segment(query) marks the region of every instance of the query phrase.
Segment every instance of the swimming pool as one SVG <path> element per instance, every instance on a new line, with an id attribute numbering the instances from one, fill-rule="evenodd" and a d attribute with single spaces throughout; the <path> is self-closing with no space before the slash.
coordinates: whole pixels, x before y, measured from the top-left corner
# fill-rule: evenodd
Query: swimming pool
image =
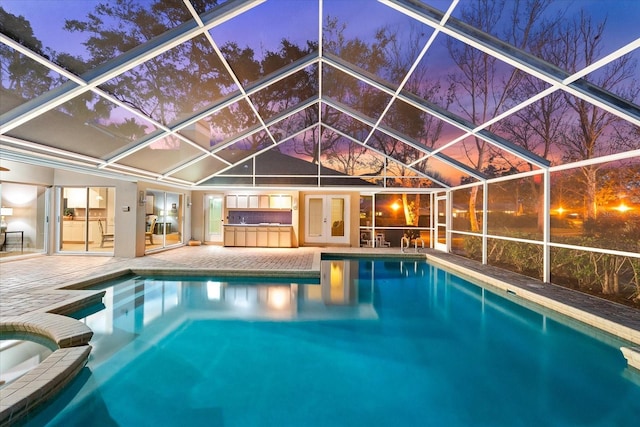
<path id="1" fill-rule="evenodd" d="M 378 260 L 323 260 L 321 282 L 266 279 L 129 278 L 108 283 L 104 306 L 79 315 L 94 332 L 93 351 L 86 369 L 54 403 L 30 420 L 30 425 L 71 425 L 308 426 L 422 426 L 635 425 L 640 408 L 640 389 L 637 372 L 627 367 L 618 346 L 626 344 L 608 336 L 606 341 L 577 331 L 544 314 L 535 312 L 422 261 Z"/>

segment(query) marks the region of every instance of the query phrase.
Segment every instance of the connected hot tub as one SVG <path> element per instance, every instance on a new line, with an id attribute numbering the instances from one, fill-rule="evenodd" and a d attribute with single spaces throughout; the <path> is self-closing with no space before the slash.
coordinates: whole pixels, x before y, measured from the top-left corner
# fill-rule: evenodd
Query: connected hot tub
<path id="1" fill-rule="evenodd" d="M 2 356 L 2 379 L 5 383 L 0 386 L 0 426 L 12 424 L 24 416 L 31 409 L 52 397 L 63 387 L 76 376 L 86 364 L 91 348 L 88 343 L 93 335 L 92 330 L 82 323 L 69 317 L 48 313 L 35 313 L 13 318 L 5 318 L 0 325 L 0 342 L 3 347 Z"/>

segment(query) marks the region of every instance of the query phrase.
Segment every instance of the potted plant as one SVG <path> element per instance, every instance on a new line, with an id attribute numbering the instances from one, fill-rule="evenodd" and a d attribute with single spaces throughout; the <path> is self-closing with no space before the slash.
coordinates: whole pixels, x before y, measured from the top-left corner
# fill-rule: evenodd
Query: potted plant
<path id="1" fill-rule="evenodd" d="M 65 219 L 73 219 L 74 211 L 74 210 L 70 208 L 66 208 L 64 211 L 64 215 L 63 213 Z"/>

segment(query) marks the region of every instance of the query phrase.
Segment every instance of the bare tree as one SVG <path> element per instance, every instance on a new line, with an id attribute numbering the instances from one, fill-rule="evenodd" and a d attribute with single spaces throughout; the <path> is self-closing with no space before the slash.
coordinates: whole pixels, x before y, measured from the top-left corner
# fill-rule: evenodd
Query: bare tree
<path id="1" fill-rule="evenodd" d="M 500 130 L 509 140 L 531 152 L 549 160 L 553 160 L 555 142 L 560 140 L 567 127 L 566 114 L 569 108 L 564 93 L 558 90 L 531 104 L 515 113 L 498 124 Z M 544 20 L 532 33 L 529 49 L 532 54 L 550 62 L 556 61 L 558 56 L 558 41 L 560 30 L 560 24 L 564 18 L 564 13 L 560 13 L 552 20 Z M 526 74 L 514 92 L 518 102 L 522 102 L 546 89 L 548 84 L 533 76 Z M 543 201 L 544 191 L 540 181 L 530 180 L 530 191 L 536 201 L 537 225 L 538 231 L 542 231 L 544 224 L 544 218 L 545 214 Z M 534 169 L 533 165 L 529 164 L 530 171 Z"/>
<path id="2" fill-rule="evenodd" d="M 455 101 L 465 117 L 476 124 L 481 124 L 494 117 L 506 108 L 517 96 L 517 89 L 525 74 L 516 68 L 505 71 L 497 59 L 466 44 L 453 42 L 450 38 L 446 46 L 458 70 L 450 76 L 450 80 L 457 88 Z M 536 26 L 540 24 L 543 14 L 551 0 L 517 0 L 509 3 L 511 15 L 500 28 L 500 19 L 507 6 L 504 1 L 473 0 L 462 11 L 462 20 L 478 29 L 491 34 L 504 33 L 502 38 L 518 48 L 525 49 L 530 43 Z M 490 145 L 481 138 L 475 137 L 463 142 L 468 160 L 473 167 L 480 171 L 485 169 L 492 157 Z M 476 204 L 479 186 L 475 186 L 470 190 L 469 203 L 470 226 L 472 231 L 480 231 L 476 213 Z"/>
<path id="3" fill-rule="evenodd" d="M 561 138 L 559 144 L 563 151 L 564 161 L 584 160 L 616 152 L 616 144 L 628 145 L 633 143 L 630 136 L 616 139 L 615 129 L 626 125 L 624 120 L 599 108 L 585 100 L 576 96 L 565 94 L 566 102 L 576 114 L 576 121 L 570 124 L 570 129 Z M 602 48 L 601 42 L 606 23 L 606 19 L 596 25 L 582 10 L 578 19 L 568 23 L 561 33 L 559 44 L 562 63 L 569 72 L 574 72 L 595 61 L 599 58 Z M 640 90 L 637 85 L 630 85 L 636 74 L 636 63 L 628 54 L 609 64 L 599 71 L 596 78 L 592 82 L 601 88 L 619 94 L 628 99 L 636 99 Z M 598 165 L 582 167 L 585 189 L 586 219 L 596 220 L 598 210 L 597 201 Z M 618 133 L 618 137 L 623 135 Z"/>
<path id="4" fill-rule="evenodd" d="M 387 113 L 385 119 L 395 130 L 404 135 L 408 135 L 426 149 L 432 149 L 441 136 L 444 122 L 433 115 L 413 107 L 397 99 Z M 387 179 L 387 186 L 407 186 L 406 176 L 418 176 L 416 170 L 443 183 L 448 181 L 440 172 L 431 167 L 431 163 L 428 158 L 415 163 L 415 161 L 425 156 L 425 151 L 417 147 L 412 147 L 393 138 L 385 137 L 375 134 L 373 144 L 398 161 L 396 165 L 398 178 Z M 388 44 L 386 55 L 389 61 L 390 79 L 397 83 L 405 78 L 425 44 L 425 34 L 423 26 L 415 25 L 409 28 L 406 40 L 400 40 L 394 35 L 388 38 L 392 41 Z M 451 85 L 443 88 L 441 82 L 433 80 L 429 68 L 421 61 L 413 70 L 406 83 L 403 90 L 444 108 L 448 108 L 453 100 L 453 89 Z M 402 197 L 405 224 L 417 225 L 421 203 L 421 193 L 414 195 L 410 202 L 405 192 Z M 412 186 L 416 187 L 433 185 L 431 180 L 419 179 Z M 411 168 L 405 165 L 414 163 Z"/>

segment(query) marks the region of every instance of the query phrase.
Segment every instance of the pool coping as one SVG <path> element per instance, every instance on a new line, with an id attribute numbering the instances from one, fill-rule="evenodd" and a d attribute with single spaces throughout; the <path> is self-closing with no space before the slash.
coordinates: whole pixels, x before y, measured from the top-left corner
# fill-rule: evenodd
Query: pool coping
<path id="1" fill-rule="evenodd" d="M 185 275 L 189 276 L 319 278 L 321 260 L 326 256 L 354 258 L 414 260 L 426 260 L 436 266 L 454 272 L 476 284 L 498 292 L 522 305 L 531 304 L 572 321 L 577 329 L 586 325 L 603 333 L 603 339 L 612 336 L 630 343 L 621 350 L 629 365 L 640 371 L 640 312 L 633 308 L 558 286 L 452 254 L 427 249 L 422 252 L 376 253 L 328 248 L 315 253 L 311 269 L 295 270 L 267 270 L 178 267 L 135 267 L 118 269 L 105 274 L 98 274 L 70 283 L 53 288 L 52 291 L 78 291 L 77 295 L 32 313 L 11 317 L 0 318 L 0 332 L 24 332 L 44 336 L 57 344 L 58 348 L 38 366 L 0 391 L 0 426 L 9 425 L 52 397 L 77 375 L 87 363 L 91 348 L 88 343 L 93 333 L 86 325 L 74 319 L 62 316 L 102 301 L 103 291 L 86 289 L 100 282 L 128 275 L 177 276 Z M 608 306 L 615 320 L 607 319 L 585 308 L 592 306 Z M 580 303 L 571 304 L 572 300 Z"/>
<path id="2" fill-rule="evenodd" d="M 86 325 L 74 319 L 59 314 L 35 312 L 27 314 L 3 319 L 0 325 L 0 333 L 6 334 L 19 333 L 41 337 L 54 344 L 57 348 L 37 366 L 0 390 L 0 426 L 8 426 L 22 418 L 33 408 L 43 403 L 55 395 L 74 378 L 87 363 L 91 348 L 88 344 L 93 335 L 93 331 Z"/>

